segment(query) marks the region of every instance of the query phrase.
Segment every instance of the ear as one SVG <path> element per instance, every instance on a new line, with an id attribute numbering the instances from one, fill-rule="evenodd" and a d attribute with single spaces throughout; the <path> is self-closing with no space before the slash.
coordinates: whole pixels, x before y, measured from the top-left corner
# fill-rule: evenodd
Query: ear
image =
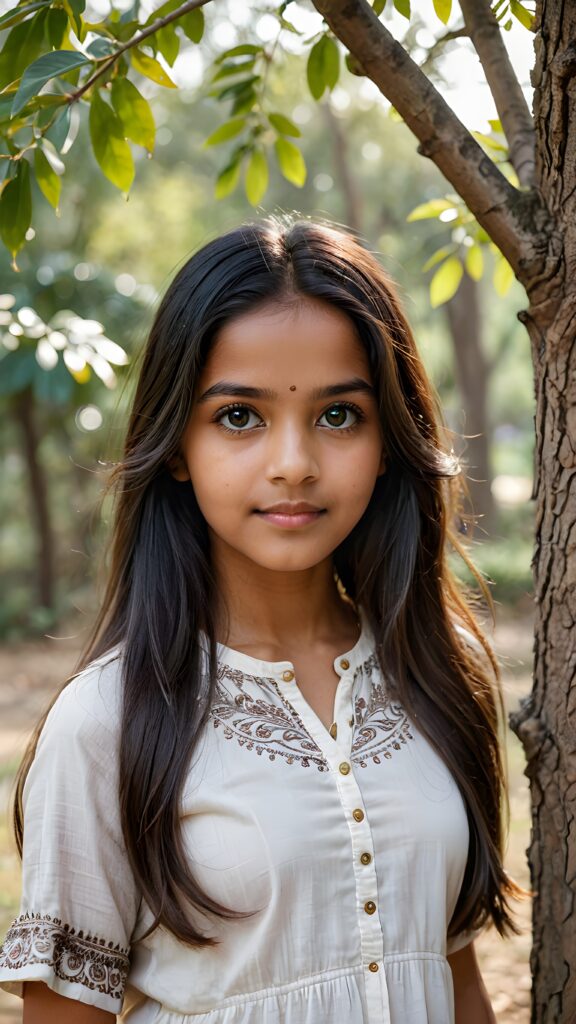
<path id="1" fill-rule="evenodd" d="M 167 466 L 173 478 L 179 482 L 185 482 L 191 479 L 183 456 L 179 453 L 167 461 Z"/>

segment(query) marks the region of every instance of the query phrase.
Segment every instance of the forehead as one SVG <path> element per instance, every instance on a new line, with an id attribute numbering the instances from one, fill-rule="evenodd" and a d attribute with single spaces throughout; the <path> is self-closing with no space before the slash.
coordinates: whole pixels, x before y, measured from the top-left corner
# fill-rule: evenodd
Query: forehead
<path id="1" fill-rule="evenodd" d="M 271 302 L 230 321 L 219 331 L 208 357 L 203 375 L 204 380 L 224 374 L 234 373 L 236 380 L 248 375 L 251 383 L 257 375 L 266 378 L 269 383 L 291 377 L 289 383 L 297 386 L 318 378 L 325 380 L 341 374 L 369 376 L 368 360 L 353 323 L 343 312 L 320 300 L 305 297 L 288 304 Z"/>

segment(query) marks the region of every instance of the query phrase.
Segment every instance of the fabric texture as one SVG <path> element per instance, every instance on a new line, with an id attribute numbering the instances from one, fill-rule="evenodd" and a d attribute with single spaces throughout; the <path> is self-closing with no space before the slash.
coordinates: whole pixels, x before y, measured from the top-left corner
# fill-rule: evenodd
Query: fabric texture
<path id="1" fill-rule="evenodd" d="M 469 837 L 465 806 L 452 775 L 401 706 L 389 696 L 376 657 L 365 615 L 357 644 L 333 662 L 338 678 L 332 736 L 299 691 L 291 662 L 264 662 L 220 645 L 216 696 L 181 799 L 181 823 L 194 875 L 206 891 L 225 906 L 254 913 L 242 921 L 197 918 L 197 923 L 220 941 L 214 948 L 190 949 L 161 929 L 141 939 L 153 917 L 137 891 L 124 849 L 117 802 L 119 728 L 121 704 L 121 660 L 118 652 L 93 664 L 62 690 L 44 726 L 24 791 L 25 828 L 21 914 L 9 930 L 0 953 L 0 985 L 19 995 L 25 980 L 40 980 L 62 995 L 104 1008 L 130 1024 L 439 1024 L 454 1022 L 452 975 L 446 956 L 476 938 L 477 931 L 447 940 L 447 929 L 464 879 Z"/>

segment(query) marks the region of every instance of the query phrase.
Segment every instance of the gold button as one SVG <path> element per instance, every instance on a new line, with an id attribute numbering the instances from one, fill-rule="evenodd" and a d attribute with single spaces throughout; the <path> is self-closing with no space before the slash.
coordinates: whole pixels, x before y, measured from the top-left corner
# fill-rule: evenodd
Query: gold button
<path id="1" fill-rule="evenodd" d="M 287 670 L 282 673 L 282 679 L 286 682 L 291 682 L 294 678 L 294 672 L 290 670 Z"/>
<path id="2" fill-rule="evenodd" d="M 367 901 L 364 905 L 364 909 L 367 914 L 371 915 L 375 913 L 376 909 L 376 904 L 372 901 Z"/>
<path id="3" fill-rule="evenodd" d="M 350 773 L 351 767 L 349 763 L 347 762 L 342 762 L 339 766 L 339 770 L 342 775 L 347 775 Z"/>
<path id="4" fill-rule="evenodd" d="M 372 858 L 370 854 L 371 853 L 365 852 L 361 854 L 360 858 L 361 862 L 363 865 L 367 865 L 371 863 Z"/>
<path id="5" fill-rule="evenodd" d="M 353 817 L 355 821 L 359 822 L 363 821 L 364 817 L 364 812 L 360 809 L 355 809 L 353 812 Z"/>
<path id="6" fill-rule="evenodd" d="M 329 732 L 332 738 L 335 739 L 337 738 L 337 724 L 335 721 L 331 726 Z"/>
<path id="7" fill-rule="evenodd" d="M 347 659 L 343 658 L 340 662 L 340 667 L 345 671 L 349 669 L 350 667 L 350 663 Z"/>
<path id="8" fill-rule="evenodd" d="M 368 968 L 371 972 L 376 973 L 379 969 L 379 965 L 375 962 L 371 962 L 368 966 Z"/>

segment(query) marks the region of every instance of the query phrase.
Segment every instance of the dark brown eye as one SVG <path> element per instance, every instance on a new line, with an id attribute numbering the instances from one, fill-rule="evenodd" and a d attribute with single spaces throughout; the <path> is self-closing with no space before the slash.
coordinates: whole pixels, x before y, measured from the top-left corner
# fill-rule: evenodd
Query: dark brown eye
<path id="1" fill-rule="evenodd" d="M 248 409 L 242 408 L 229 410 L 226 414 L 231 426 L 237 428 L 245 427 L 249 421 L 250 413 Z"/>
<path id="2" fill-rule="evenodd" d="M 355 419 L 347 420 L 348 416 L 358 418 L 353 410 L 344 405 L 338 404 L 329 409 L 323 414 L 329 426 L 334 427 L 347 427 L 353 425 Z"/>
<path id="3" fill-rule="evenodd" d="M 220 410 L 215 418 L 215 422 L 219 423 L 225 430 L 238 433 L 250 430 L 261 423 L 260 417 L 252 410 L 248 407 L 239 405 L 233 406 Z"/>

